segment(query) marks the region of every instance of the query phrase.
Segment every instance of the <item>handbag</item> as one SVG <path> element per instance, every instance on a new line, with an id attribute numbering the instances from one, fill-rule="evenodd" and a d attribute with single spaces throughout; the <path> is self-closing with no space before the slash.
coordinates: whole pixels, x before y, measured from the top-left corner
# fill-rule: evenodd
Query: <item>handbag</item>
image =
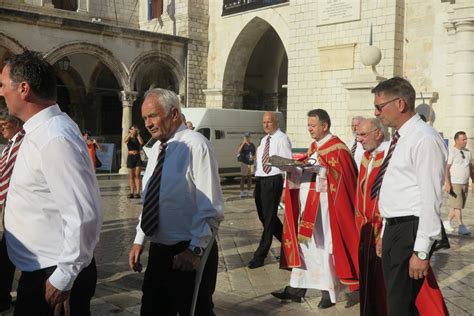
<path id="1" fill-rule="evenodd" d="M 240 155 L 237 155 L 237 161 L 239 162 L 243 162 L 243 159 L 242 154 L 238 154 Z"/>

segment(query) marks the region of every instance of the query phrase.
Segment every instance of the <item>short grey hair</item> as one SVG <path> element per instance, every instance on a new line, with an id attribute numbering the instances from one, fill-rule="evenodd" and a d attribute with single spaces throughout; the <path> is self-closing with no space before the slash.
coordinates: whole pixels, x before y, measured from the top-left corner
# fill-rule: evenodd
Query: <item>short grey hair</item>
<path id="1" fill-rule="evenodd" d="M 363 116 L 355 116 L 353 117 L 352 117 L 351 121 L 356 120 L 361 121 L 365 119 Z"/>
<path id="2" fill-rule="evenodd" d="M 384 126 L 380 119 L 376 118 L 367 118 L 369 119 L 365 119 L 365 120 L 370 122 L 374 127 L 380 130 L 383 134 L 385 140 L 389 139 L 389 135 L 387 127 Z"/>
<path id="3" fill-rule="evenodd" d="M 176 93 L 170 90 L 165 89 L 161 88 L 152 88 L 145 92 L 144 98 L 146 98 L 150 96 L 154 96 L 157 97 L 159 103 L 163 108 L 166 114 L 170 114 L 169 113 L 172 108 L 176 108 L 179 112 L 181 115 L 181 108 L 179 98 Z"/>

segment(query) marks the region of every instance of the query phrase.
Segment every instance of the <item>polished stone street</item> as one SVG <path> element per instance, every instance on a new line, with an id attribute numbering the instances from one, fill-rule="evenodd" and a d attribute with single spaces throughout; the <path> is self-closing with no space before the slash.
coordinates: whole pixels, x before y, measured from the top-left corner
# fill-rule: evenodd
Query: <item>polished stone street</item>
<path id="1" fill-rule="evenodd" d="M 257 246 L 261 231 L 261 225 L 258 219 L 252 198 L 239 198 L 238 182 L 223 182 L 223 190 L 226 203 L 225 213 L 226 219 L 221 225 L 218 237 L 220 256 L 217 288 L 214 297 L 216 315 L 359 315 L 359 307 L 356 296 L 343 294 L 336 306 L 324 311 L 318 311 L 319 291 L 309 290 L 303 303 L 283 303 L 272 297 L 269 293 L 285 286 L 289 278 L 289 272 L 278 269 L 279 242 L 275 240 L 265 266 L 254 270 L 245 267 Z M 93 315 L 139 315 L 140 292 L 143 275 L 129 270 L 127 263 L 128 252 L 134 237 L 137 220 L 141 207 L 140 201 L 127 199 L 128 182 L 123 178 L 106 179 L 101 177 L 100 184 L 102 194 L 104 222 L 100 242 L 96 250 L 96 255 L 99 277 L 96 294 L 93 300 Z M 470 315 L 474 310 L 474 236 L 462 237 L 454 233 L 450 233 L 451 249 L 438 252 L 433 258 L 432 263 L 447 303 L 451 315 Z M 464 212 L 465 222 L 474 229 L 474 199 L 471 194 L 468 207 Z M 142 257 L 146 267 L 146 250 Z M 447 209 L 443 208 L 443 217 Z"/>

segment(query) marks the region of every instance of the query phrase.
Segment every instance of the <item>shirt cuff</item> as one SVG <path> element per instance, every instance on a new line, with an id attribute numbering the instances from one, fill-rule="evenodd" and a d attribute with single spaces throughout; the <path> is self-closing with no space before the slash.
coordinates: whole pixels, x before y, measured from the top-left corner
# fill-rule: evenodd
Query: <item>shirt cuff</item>
<path id="1" fill-rule="evenodd" d="M 415 241 L 414 247 L 414 251 L 421 252 L 429 253 L 434 242 L 433 240 L 428 239 L 421 237 L 417 237 Z"/>
<path id="2" fill-rule="evenodd" d="M 141 231 L 140 231 L 137 229 L 136 235 L 133 243 L 136 244 L 143 245 L 144 241 L 145 241 L 146 235 Z"/>
<path id="3" fill-rule="evenodd" d="M 190 247 L 196 247 L 207 248 L 211 239 L 211 237 L 206 237 L 208 236 L 201 238 L 193 237 L 190 243 Z"/>
<path id="4" fill-rule="evenodd" d="M 49 278 L 49 282 L 57 289 L 61 291 L 67 291 L 71 290 L 72 287 L 75 280 L 76 276 L 72 276 L 67 274 L 59 268 L 56 268 L 56 269 L 51 275 Z"/>

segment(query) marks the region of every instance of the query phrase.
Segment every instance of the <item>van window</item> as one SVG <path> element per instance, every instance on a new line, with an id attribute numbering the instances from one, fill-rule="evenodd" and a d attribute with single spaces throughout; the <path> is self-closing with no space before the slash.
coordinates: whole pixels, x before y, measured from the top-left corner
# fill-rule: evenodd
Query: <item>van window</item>
<path id="1" fill-rule="evenodd" d="M 225 131 L 221 130 L 215 130 L 215 139 L 225 139 Z"/>
<path id="2" fill-rule="evenodd" d="M 209 140 L 210 140 L 210 128 L 201 128 L 196 131 L 200 133 L 201 133 L 201 134 Z"/>

